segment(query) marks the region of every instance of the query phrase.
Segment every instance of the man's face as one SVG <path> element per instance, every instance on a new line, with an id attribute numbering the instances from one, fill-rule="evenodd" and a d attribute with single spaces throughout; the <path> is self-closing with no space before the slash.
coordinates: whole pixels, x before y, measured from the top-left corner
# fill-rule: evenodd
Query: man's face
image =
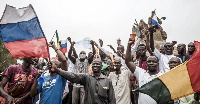
<path id="1" fill-rule="evenodd" d="M 111 62 L 108 68 L 110 69 L 108 70 L 114 71 L 114 66 L 112 62 Z"/>
<path id="2" fill-rule="evenodd" d="M 116 71 L 120 70 L 120 69 L 122 65 L 120 60 L 115 60 L 114 63 L 115 63 Z"/>
<path id="3" fill-rule="evenodd" d="M 172 57 L 169 61 L 169 64 L 168 62 L 170 69 L 172 69 L 180 64 L 180 60 L 176 57 Z"/>
<path id="4" fill-rule="evenodd" d="M 118 39 L 117 42 L 118 45 L 121 45 L 121 40 Z"/>
<path id="5" fill-rule="evenodd" d="M 25 61 L 28 63 L 33 65 L 37 63 L 39 61 L 35 58 L 31 57 L 29 58 L 24 58 L 24 62 Z"/>
<path id="6" fill-rule="evenodd" d="M 167 55 L 172 55 L 173 53 L 173 47 L 171 43 L 166 43 L 164 46 L 166 56 Z"/>
<path id="7" fill-rule="evenodd" d="M 48 69 L 50 70 L 48 71 L 53 73 L 54 71 L 51 70 L 55 67 L 60 68 L 61 68 L 61 63 L 59 61 L 55 60 L 51 61 L 52 65 L 51 69 Z"/>
<path id="8" fill-rule="evenodd" d="M 154 56 L 149 56 L 147 60 L 147 67 L 150 72 L 154 72 L 157 71 L 158 61 L 156 57 Z"/>
<path id="9" fill-rule="evenodd" d="M 188 51 L 190 52 L 194 52 L 195 51 L 195 47 L 194 42 L 193 44 L 192 42 L 188 44 Z"/>
<path id="10" fill-rule="evenodd" d="M 185 45 L 183 44 L 178 44 L 177 47 L 178 54 L 184 53 L 186 50 Z"/>
<path id="11" fill-rule="evenodd" d="M 98 59 L 97 59 L 93 61 L 92 66 L 93 73 L 100 73 L 101 71 L 102 66 L 102 62 Z"/>
<path id="12" fill-rule="evenodd" d="M 141 56 L 145 56 L 146 54 L 146 50 L 145 46 L 139 46 L 137 49 L 137 55 Z"/>
<path id="13" fill-rule="evenodd" d="M 160 49 L 160 53 L 165 54 L 164 46 L 161 46 Z"/>
<path id="14" fill-rule="evenodd" d="M 79 55 L 80 60 L 81 59 L 85 59 L 86 57 L 86 52 L 85 51 L 81 51 Z"/>

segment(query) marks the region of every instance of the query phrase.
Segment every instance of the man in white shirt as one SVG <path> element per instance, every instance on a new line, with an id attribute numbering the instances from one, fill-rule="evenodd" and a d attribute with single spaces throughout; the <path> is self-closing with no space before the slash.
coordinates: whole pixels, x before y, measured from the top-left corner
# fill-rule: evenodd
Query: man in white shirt
<path id="1" fill-rule="evenodd" d="M 122 66 L 121 61 L 119 58 L 115 58 L 114 63 L 116 68 L 114 72 L 110 72 L 110 71 L 109 69 L 110 75 L 109 73 L 108 80 L 109 78 L 112 82 L 112 84 L 114 89 L 116 101 L 116 104 L 131 104 L 131 78 L 133 75 L 133 74 L 130 70 L 126 70 L 122 71 L 120 70 L 121 66 Z"/>
<path id="2" fill-rule="evenodd" d="M 139 87 L 140 87 L 145 84 L 147 83 L 158 76 L 162 74 L 157 71 L 158 63 L 158 59 L 154 56 L 149 56 L 147 59 L 147 66 L 148 70 L 147 71 L 143 69 L 136 66 L 132 60 L 131 62 L 131 46 L 134 42 L 134 39 L 130 38 L 128 42 L 126 53 L 126 55 L 125 60 L 126 64 L 132 73 L 134 73 L 134 75 L 138 81 L 139 85 Z M 139 95 L 138 104 L 157 104 L 155 100 L 148 95 L 147 94 L 139 93 Z"/>
<path id="3" fill-rule="evenodd" d="M 150 53 L 154 52 L 152 53 L 158 58 L 159 62 L 159 71 L 162 73 L 164 73 L 170 70 L 169 65 L 168 63 L 170 59 L 174 56 L 173 53 L 173 44 L 172 44 L 168 42 L 166 42 L 164 46 L 165 54 L 160 53 L 160 51 L 155 48 L 154 45 L 153 34 L 155 31 L 154 27 L 150 27 L 148 32 L 148 30 L 146 30 L 145 34 L 147 38 L 146 45 L 149 52 Z M 149 37 L 148 39 L 149 35 L 149 32 L 150 34 L 150 46 L 148 45 L 149 43 Z M 150 49 L 151 47 L 151 51 Z"/>

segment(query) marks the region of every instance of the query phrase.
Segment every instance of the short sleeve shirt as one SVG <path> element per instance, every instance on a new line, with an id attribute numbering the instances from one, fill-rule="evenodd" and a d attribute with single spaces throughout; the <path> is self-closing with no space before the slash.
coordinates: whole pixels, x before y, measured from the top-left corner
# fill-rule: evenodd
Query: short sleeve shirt
<path id="1" fill-rule="evenodd" d="M 38 93 L 42 93 L 40 95 L 40 104 L 62 104 L 62 99 L 64 88 L 65 90 L 66 82 L 67 80 L 59 75 L 58 73 L 56 76 L 50 77 L 49 75 L 47 76 L 39 77 L 38 80 Z"/>
<path id="2" fill-rule="evenodd" d="M 130 98 L 131 90 L 131 78 L 133 75 L 133 73 L 129 70 L 125 70 L 120 72 L 122 73 L 118 75 L 115 74 L 115 72 L 111 72 L 108 77 L 108 80 L 109 78 L 112 82 L 113 87 L 114 89 L 116 101 L 117 104 L 131 104 L 131 96 Z"/>
<path id="3" fill-rule="evenodd" d="M 2 74 L 2 75 L 7 77 L 9 80 L 8 84 L 8 88 L 9 88 L 14 84 L 20 80 L 26 77 L 28 72 L 28 69 L 26 72 L 23 68 L 22 65 L 15 65 L 8 67 Z M 21 92 L 23 93 L 14 98 L 19 98 L 25 95 L 29 92 L 34 81 L 36 77 L 38 70 L 32 67 L 31 68 L 31 72 L 29 76 L 28 77 L 28 81 L 25 87 L 23 92 Z M 33 102 L 32 103 L 32 98 L 31 97 L 27 98 L 24 102 L 21 103 L 24 104 L 32 104 Z"/>
<path id="4" fill-rule="evenodd" d="M 148 73 L 149 72 L 145 70 L 136 66 L 136 68 L 134 74 L 134 75 L 138 81 L 139 85 L 139 87 L 140 87 L 145 84 L 152 80 L 162 74 L 160 72 L 155 75 L 151 75 Z M 148 95 L 147 94 L 139 93 L 138 104 L 157 104 L 155 100 Z"/>

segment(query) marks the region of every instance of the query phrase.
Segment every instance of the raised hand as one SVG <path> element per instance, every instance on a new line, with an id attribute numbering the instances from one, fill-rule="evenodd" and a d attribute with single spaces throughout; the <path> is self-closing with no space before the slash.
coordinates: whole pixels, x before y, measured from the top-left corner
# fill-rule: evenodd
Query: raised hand
<path id="1" fill-rule="evenodd" d="M 49 43 L 49 47 L 53 47 L 52 48 L 55 46 L 55 42 L 54 41 L 50 41 Z"/>
<path id="2" fill-rule="evenodd" d="M 92 39 L 90 42 L 91 45 L 94 45 L 94 41 Z"/>
<path id="3" fill-rule="evenodd" d="M 50 41 L 49 43 L 49 47 L 51 47 L 55 50 L 57 50 L 57 48 L 54 41 Z"/>
<path id="4" fill-rule="evenodd" d="M 135 40 L 136 39 L 130 38 L 129 37 L 128 45 L 130 45 L 134 44 Z"/>
<path id="5" fill-rule="evenodd" d="M 111 45 L 106 45 L 109 46 L 112 50 L 113 48 L 113 46 Z"/>
<path id="6" fill-rule="evenodd" d="M 71 38 L 69 37 L 67 39 L 71 44 Z"/>
<path id="7" fill-rule="evenodd" d="M 157 31 L 155 30 L 158 29 L 158 26 L 156 25 L 151 25 L 149 28 L 149 32 L 153 33 Z"/>
<path id="8" fill-rule="evenodd" d="M 103 46 L 103 42 L 102 39 L 99 39 L 99 43 L 101 47 Z"/>

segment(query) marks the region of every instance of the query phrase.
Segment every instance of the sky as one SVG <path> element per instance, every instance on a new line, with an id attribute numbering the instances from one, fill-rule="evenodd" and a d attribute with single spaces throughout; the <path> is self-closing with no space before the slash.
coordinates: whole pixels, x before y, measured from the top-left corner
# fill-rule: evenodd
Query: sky
<path id="1" fill-rule="evenodd" d="M 77 41 L 81 40 L 86 37 L 88 37 L 92 40 L 98 42 L 98 39 L 101 39 L 105 42 L 103 47 L 110 51 L 107 45 L 111 44 L 116 50 L 117 44 L 117 39 L 120 38 L 122 43 L 126 49 L 128 39 L 132 32 L 132 28 L 136 19 L 139 23 L 139 19 L 143 19 L 148 24 L 148 19 L 151 15 L 151 11 L 156 10 L 156 14 L 159 18 L 166 17 L 161 26 L 167 34 L 167 41 L 170 42 L 175 40 L 179 43 L 187 44 L 195 40 L 200 42 L 200 31 L 199 27 L 200 19 L 200 10 L 199 3 L 200 5 L 200 0 L 0 0 L 0 16 L 2 16 L 4 10 L 6 5 L 10 5 L 19 8 L 26 7 L 31 3 L 37 15 L 48 42 L 49 42 L 57 29 L 60 39 L 66 39 L 67 37 L 71 37 L 73 41 Z M 55 52 L 51 49 L 50 50 L 51 57 L 55 56 Z M 69 43 L 67 47 L 70 47 Z M 55 37 L 53 40 L 56 41 Z"/>

